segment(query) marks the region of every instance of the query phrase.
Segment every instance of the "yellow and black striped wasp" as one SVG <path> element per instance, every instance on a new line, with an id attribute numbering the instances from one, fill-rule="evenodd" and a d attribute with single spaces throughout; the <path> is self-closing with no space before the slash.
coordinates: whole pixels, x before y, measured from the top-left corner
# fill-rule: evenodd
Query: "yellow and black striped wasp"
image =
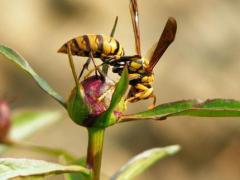
<path id="1" fill-rule="evenodd" d="M 86 63 L 85 63 L 79 76 L 80 78 L 85 68 L 86 69 L 90 62 L 90 60 L 92 60 L 95 66 L 95 70 L 97 69 L 96 66 L 97 67 L 94 61 L 94 58 L 100 58 L 106 65 L 108 61 L 113 60 L 117 61 L 119 59 L 123 56 L 125 55 L 124 50 L 120 43 L 113 37 L 117 23 L 118 19 L 118 17 L 116 17 L 114 25 L 110 36 L 101 34 L 88 34 L 80 36 L 77 37 L 70 40 L 64 44 L 62 46 L 58 51 L 59 53 L 63 53 L 72 55 L 85 57 L 89 57 Z M 121 64 L 123 63 L 122 61 Z"/>
<path id="2" fill-rule="evenodd" d="M 139 18 L 139 14 L 138 9 L 137 0 L 130 0 L 130 10 L 135 39 L 136 55 L 132 56 L 125 56 L 124 51 L 122 47 L 118 41 L 111 36 L 101 35 L 97 35 L 93 34 L 80 36 L 71 40 L 66 43 L 60 48 L 58 52 L 65 53 L 69 54 L 70 64 L 71 64 L 71 55 L 90 57 L 84 66 L 80 75 L 81 76 L 84 69 L 85 69 L 85 65 L 88 65 L 90 59 L 96 58 L 100 58 L 103 62 L 103 64 L 108 64 L 113 66 L 113 72 L 120 74 L 125 66 L 127 66 L 129 75 L 129 83 L 131 86 L 126 102 L 136 102 L 143 99 L 154 98 L 153 106 L 155 105 L 156 99 L 155 95 L 153 93 L 153 86 L 152 86 L 154 79 L 153 73 L 153 69 L 170 44 L 172 43 L 175 37 L 177 26 L 176 20 L 173 18 L 169 18 L 166 24 L 155 49 L 150 59 L 142 58 L 141 53 L 140 39 Z M 77 79 L 75 76 L 75 80 L 77 84 Z M 72 74 L 76 74 L 75 72 Z"/>
<path id="3" fill-rule="evenodd" d="M 152 86 L 154 79 L 153 73 L 153 69 L 158 62 L 161 57 L 169 46 L 174 40 L 177 29 L 177 25 L 176 20 L 172 17 L 168 19 L 163 31 L 157 44 L 155 49 L 152 54 L 149 60 L 141 57 L 141 52 L 140 37 L 139 20 L 139 16 L 137 0 L 130 0 L 130 10 L 135 40 L 135 46 L 137 55 L 133 56 L 123 56 L 117 61 L 111 61 L 110 64 L 114 66 L 113 69 L 114 72 L 118 72 L 120 74 L 123 69 L 123 65 L 119 67 L 119 62 L 123 61 L 127 62 L 129 77 L 129 82 L 131 86 L 127 99 L 127 102 L 136 102 L 143 99 L 154 98 L 153 104 L 149 107 L 154 107 L 156 102 L 156 97 L 153 92 L 153 86 Z"/>
<path id="4" fill-rule="evenodd" d="M 112 37 L 106 35 L 98 34 L 87 34 L 72 39 L 64 44 L 58 51 L 58 52 L 63 53 L 67 53 L 68 50 L 68 46 L 70 46 L 71 54 L 73 55 L 87 57 L 98 58 L 102 59 L 102 60 L 111 58 L 112 59 L 118 59 L 125 54 L 123 48 L 117 40 Z"/>

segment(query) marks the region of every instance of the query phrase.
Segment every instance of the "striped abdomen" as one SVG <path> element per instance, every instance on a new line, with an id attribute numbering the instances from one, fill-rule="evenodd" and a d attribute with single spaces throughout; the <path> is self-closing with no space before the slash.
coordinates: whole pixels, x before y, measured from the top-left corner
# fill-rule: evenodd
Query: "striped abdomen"
<path id="1" fill-rule="evenodd" d="M 91 55 L 94 57 L 103 59 L 110 56 L 118 56 L 120 57 L 124 55 L 124 51 L 122 47 L 118 41 L 111 37 L 104 35 L 84 35 L 73 39 L 64 44 L 58 51 L 59 52 L 63 53 L 67 53 L 67 44 L 70 44 L 72 55 L 90 57 Z"/>

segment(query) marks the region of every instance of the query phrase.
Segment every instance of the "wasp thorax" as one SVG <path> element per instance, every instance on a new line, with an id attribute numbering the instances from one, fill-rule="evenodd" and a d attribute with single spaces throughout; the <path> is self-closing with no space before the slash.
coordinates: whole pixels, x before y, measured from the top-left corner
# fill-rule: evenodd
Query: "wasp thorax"
<path id="1" fill-rule="evenodd" d="M 7 136 L 11 126 L 10 117 L 10 109 L 7 102 L 3 101 L 0 101 L 0 142 L 6 140 Z"/>
<path id="2" fill-rule="evenodd" d="M 95 120 L 97 117 L 108 109 L 111 99 L 115 84 L 110 79 L 96 75 L 87 78 L 80 83 L 79 91 L 78 92 L 76 86 L 72 91 L 67 104 L 68 112 L 73 121 L 80 125 L 85 126 L 89 126 L 93 125 Z"/>

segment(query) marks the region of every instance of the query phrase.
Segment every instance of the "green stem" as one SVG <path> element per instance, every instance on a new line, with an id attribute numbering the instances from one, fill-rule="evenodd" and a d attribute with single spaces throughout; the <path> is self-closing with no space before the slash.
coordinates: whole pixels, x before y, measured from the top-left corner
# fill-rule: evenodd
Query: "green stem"
<path id="1" fill-rule="evenodd" d="M 104 139 L 104 135 L 105 129 L 95 128 L 88 128 L 88 134 L 89 138 L 88 143 L 87 162 L 87 167 L 93 170 L 93 180 L 99 180 L 100 178 L 101 161 L 102 157 L 103 145 Z"/>

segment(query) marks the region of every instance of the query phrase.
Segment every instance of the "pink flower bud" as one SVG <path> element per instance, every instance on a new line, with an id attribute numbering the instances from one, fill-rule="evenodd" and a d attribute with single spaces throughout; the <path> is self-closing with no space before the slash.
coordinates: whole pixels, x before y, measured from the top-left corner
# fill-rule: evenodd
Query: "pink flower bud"
<path id="1" fill-rule="evenodd" d="M 76 87 L 72 90 L 71 94 L 68 100 L 67 106 L 68 112 L 72 120 L 76 123 L 83 126 L 89 126 L 93 125 L 95 120 L 97 117 L 108 109 L 111 99 L 115 84 L 110 80 L 108 78 L 104 78 L 100 76 L 91 76 L 81 82 L 80 90 L 77 94 L 77 90 Z"/>
<path id="2" fill-rule="evenodd" d="M 6 101 L 0 101 L 0 142 L 6 139 L 7 136 L 11 126 L 10 117 L 10 109 Z"/>
<path id="3" fill-rule="evenodd" d="M 88 78 L 81 83 L 83 87 L 84 91 L 85 99 L 86 103 L 89 105 L 91 112 L 92 115 L 96 116 L 107 110 L 108 107 L 110 102 L 113 91 L 110 91 L 111 86 L 114 86 L 113 82 L 109 81 L 107 80 L 109 79 L 102 79 L 101 77 L 97 76 L 92 76 Z M 109 92 L 103 96 L 102 95 L 109 90 Z M 101 95 L 103 97 L 100 99 Z"/>

